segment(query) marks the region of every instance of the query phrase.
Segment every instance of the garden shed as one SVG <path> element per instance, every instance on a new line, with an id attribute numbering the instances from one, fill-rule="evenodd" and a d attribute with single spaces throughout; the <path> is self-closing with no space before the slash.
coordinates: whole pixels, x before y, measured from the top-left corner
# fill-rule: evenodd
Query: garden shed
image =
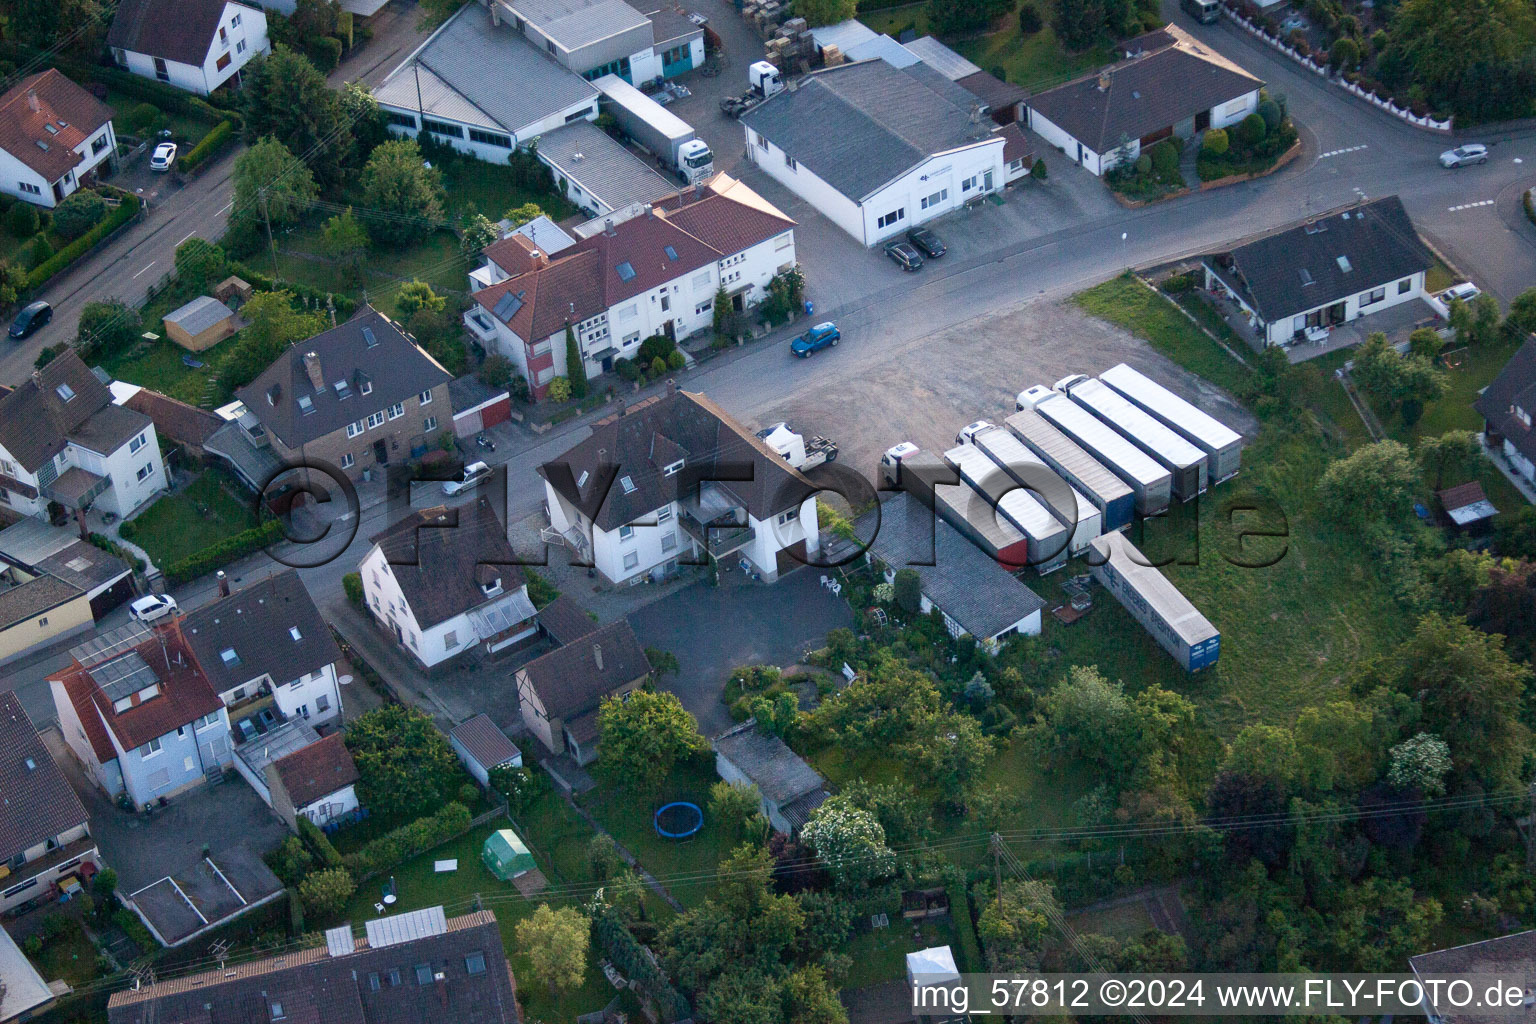
<path id="1" fill-rule="evenodd" d="M 207 295 L 196 298 L 166 315 L 163 321 L 167 337 L 189 351 L 198 352 L 208 349 L 234 334 L 240 326 L 233 310 L 217 299 Z"/>
<path id="2" fill-rule="evenodd" d="M 500 880 L 508 881 L 536 869 L 537 865 L 529 849 L 512 829 L 500 829 L 487 838 L 482 849 L 482 860 L 488 870 Z"/>

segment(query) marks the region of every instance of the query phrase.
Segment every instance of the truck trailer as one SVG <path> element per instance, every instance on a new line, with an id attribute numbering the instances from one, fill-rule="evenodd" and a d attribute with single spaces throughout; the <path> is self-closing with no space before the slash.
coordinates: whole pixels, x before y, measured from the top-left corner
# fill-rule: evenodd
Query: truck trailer
<path id="1" fill-rule="evenodd" d="M 1018 410 L 1033 410 L 1099 461 L 1134 492 L 1136 513 L 1144 517 L 1157 515 L 1166 511 L 1171 503 L 1172 476 L 1167 470 L 1116 431 L 1070 399 L 1042 385 L 1036 385 L 1019 394 Z"/>
<path id="2" fill-rule="evenodd" d="M 963 481 L 986 500 L 1001 517 L 1027 538 L 1028 563 L 1042 575 L 1061 568 L 1068 559 L 1071 534 L 1050 509 L 976 446 L 965 442 L 945 452 L 945 459 L 959 474 Z"/>
<path id="3" fill-rule="evenodd" d="M 1189 502 L 1207 489 L 1207 454 L 1096 379 L 1081 375 L 1075 375 L 1058 382 L 1055 388 L 1108 424 L 1170 472 L 1172 479 L 1172 497 Z"/>
<path id="4" fill-rule="evenodd" d="M 604 75 L 592 83 L 602 94 L 602 108 L 611 114 L 625 134 L 669 167 L 684 182 L 690 184 L 711 177 L 714 170 L 712 153 L 707 145 L 686 122 L 616 75 Z"/>
<path id="5" fill-rule="evenodd" d="M 980 493 L 966 483 L 956 485 L 940 484 L 934 488 L 934 510 L 942 518 L 1009 571 L 1016 571 L 1032 564 L 1029 539 L 1007 517 L 1002 514 Z"/>
<path id="6" fill-rule="evenodd" d="M 1194 672 L 1216 663 L 1220 650 L 1220 634 L 1210 622 L 1121 532 L 1103 534 L 1092 542 L 1091 573 L 1186 671 Z"/>
<path id="7" fill-rule="evenodd" d="M 1235 476 L 1239 470 L 1243 439 L 1238 433 L 1192 404 L 1128 365 L 1121 363 L 1102 373 L 1099 378 L 1101 382 L 1205 452 L 1208 466 L 1207 474 L 1210 484 L 1214 485 Z"/>
<path id="8" fill-rule="evenodd" d="M 1011 414 L 1004 422 L 1011 435 L 1091 502 L 1101 516 L 1101 532 L 1124 529 L 1132 522 L 1135 510 L 1135 494 L 1118 476 L 1032 409 Z"/>
<path id="9" fill-rule="evenodd" d="M 1018 485 L 1027 489 L 1069 532 L 1068 552 L 1073 558 L 1088 550 L 1089 542 L 1103 531 L 1103 518 L 1101 510 L 1005 428 L 982 421 L 963 429 L 957 441 L 974 445 Z"/>

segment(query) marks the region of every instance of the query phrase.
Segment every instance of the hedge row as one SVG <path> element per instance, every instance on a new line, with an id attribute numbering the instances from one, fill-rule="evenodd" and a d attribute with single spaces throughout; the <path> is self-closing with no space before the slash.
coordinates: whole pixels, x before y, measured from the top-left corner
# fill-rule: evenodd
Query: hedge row
<path id="1" fill-rule="evenodd" d="M 28 273 L 27 282 L 28 288 L 35 290 L 78 259 L 113 232 L 139 214 L 142 203 L 138 197 L 124 192 L 120 205 L 101 221 L 83 235 L 57 251 L 49 258 Z"/>
<path id="2" fill-rule="evenodd" d="M 338 323 L 349 319 L 356 310 L 357 301 L 341 294 L 330 293 L 299 283 L 285 280 L 279 283 L 268 275 L 245 263 L 232 262 L 229 267 L 229 273 L 244 280 L 260 291 L 285 290 L 300 298 L 307 298 L 319 308 L 324 309 L 327 298 L 331 299 L 335 307 Z"/>
<path id="3" fill-rule="evenodd" d="M 165 575 L 172 583 L 184 583 L 200 577 L 251 553 L 264 549 L 281 540 L 285 535 L 283 522 L 274 519 L 226 538 L 162 569 Z"/>
<path id="4" fill-rule="evenodd" d="M 299 834 L 306 846 L 325 869 L 346 867 L 344 859 L 321 829 L 307 817 L 299 816 L 296 819 Z"/>
<path id="5" fill-rule="evenodd" d="M 434 815 L 416 819 L 374 840 L 344 858 L 346 866 L 359 883 L 374 874 L 397 865 L 414 856 L 459 835 L 469 828 L 472 816 L 467 807 L 457 802 L 449 802 Z"/>
<path id="6" fill-rule="evenodd" d="M 973 919 L 967 884 L 962 876 L 950 880 L 947 889 L 950 905 L 950 915 L 957 937 L 962 971 L 979 972 L 985 965 Z"/>
<path id="7" fill-rule="evenodd" d="M 234 124 L 229 118 L 221 121 L 193 148 L 178 158 L 178 170 L 185 174 L 192 174 L 203 164 L 225 148 L 234 136 Z"/>

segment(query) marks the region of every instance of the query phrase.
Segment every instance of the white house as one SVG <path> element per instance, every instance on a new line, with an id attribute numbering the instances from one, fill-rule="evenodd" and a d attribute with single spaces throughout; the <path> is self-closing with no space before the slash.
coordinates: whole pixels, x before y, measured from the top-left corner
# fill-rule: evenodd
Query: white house
<path id="1" fill-rule="evenodd" d="M 1235 301 L 1247 315 L 1254 333 L 1266 345 L 1279 345 L 1327 332 L 1328 328 L 1401 304 L 1426 299 L 1425 278 L 1434 258 L 1420 240 L 1399 198 L 1395 195 L 1337 210 L 1295 226 L 1275 231 L 1228 251 L 1206 255 L 1203 260 L 1204 286 Z"/>
<path id="2" fill-rule="evenodd" d="M 1527 339 L 1492 382 L 1477 398 L 1475 407 L 1485 420 L 1485 438 L 1490 448 L 1501 453 L 1511 467 L 1527 484 L 1536 485 L 1536 432 L 1533 428 L 1533 419 L 1536 415 L 1536 340 Z"/>
<path id="3" fill-rule="evenodd" d="M 597 118 L 599 92 L 592 84 L 539 49 L 483 5 L 470 2 L 434 32 L 373 91 L 394 135 L 413 138 L 424 129 L 438 142 L 487 162 L 505 165 L 514 149 L 545 133 L 574 121 Z"/>
<path id="4" fill-rule="evenodd" d="M 609 581 L 637 583 L 667 576 L 682 566 L 717 559 L 728 566 L 743 561 L 768 581 L 806 562 L 821 549 L 814 484 L 726 412 L 701 395 L 669 389 L 654 403 L 596 424 L 587 439 L 541 467 L 550 522 L 545 538 L 570 546 Z"/>
<path id="5" fill-rule="evenodd" d="M 144 806 L 161 797 L 173 796 L 221 774 L 233 760 L 228 716 L 219 696 L 193 655 L 177 621 L 152 628 L 135 621 L 102 633 L 70 650 L 70 665 L 48 677 L 62 736 L 83 767 L 110 796 L 124 794 L 134 806 Z"/>
<path id="6" fill-rule="evenodd" d="M 76 511 L 94 506 L 126 517 L 168 486 L 154 424 L 144 413 L 113 404 L 109 387 L 96 377 L 71 347 L 0 398 L 0 504 L 24 515 L 45 517 L 50 500 Z"/>
<path id="7" fill-rule="evenodd" d="M 535 399 L 542 398 L 554 377 L 567 375 L 565 333 L 568 324 L 576 334 L 588 378 L 613 369 L 616 358 L 634 358 L 643 339 L 660 334 L 677 340 L 713 327 L 715 295 L 723 287 L 737 311 L 759 304 L 773 278 L 797 265 L 792 220 L 741 182 L 719 173 L 707 182 L 655 202 L 630 208 L 628 218 L 613 217 L 590 235 L 552 255 L 525 234 L 515 233 L 485 249 L 486 264 L 469 275 L 475 305 L 465 315 L 465 325 L 489 349 L 507 356 L 528 381 Z"/>
<path id="8" fill-rule="evenodd" d="M 257 55 L 270 51 L 266 14 L 260 7 L 229 0 L 124 0 L 118 5 L 107 39 L 116 63 L 135 74 L 154 79 L 205 97 L 237 77 L 244 66 Z"/>
<path id="9" fill-rule="evenodd" d="M 489 786 L 491 773 L 502 767 L 521 768 L 524 762 L 521 751 L 492 720 L 487 714 L 480 713 L 453 728 L 449 734 L 450 745 L 470 774 L 483 786 Z"/>
<path id="10" fill-rule="evenodd" d="M 371 538 L 372 546 L 359 565 L 366 603 L 375 620 L 414 658 L 429 668 L 483 644 L 486 653 L 494 653 L 535 635 L 537 628 L 536 613 L 505 529 L 487 498 L 481 497 L 465 505 L 417 510 Z"/>
<path id="11" fill-rule="evenodd" d="M 666 5 L 656 0 L 489 0 L 492 18 L 513 27 L 535 47 L 589 81 L 610 73 L 636 85 L 679 75 L 704 63 L 703 28 L 689 20 L 679 7 Z"/>
<path id="12" fill-rule="evenodd" d="M 256 708 L 275 706 L 280 720 L 299 718 L 320 729 L 341 724 L 342 703 L 336 667 L 341 655 L 328 626 L 295 570 L 269 576 L 230 595 L 227 581 L 220 572 L 220 598 L 186 615 L 181 627 L 189 645 L 235 722 L 236 740 L 248 739 L 255 728 L 243 720 Z"/>
<path id="13" fill-rule="evenodd" d="M 1127 59 L 1026 99 L 1028 126 L 1046 141 L 1097 176 L 1121 164 L 1134 162 L 1145 148 L 1173 135 L 1185 140 L 1211 129 L 1232 126 L 1256 111 L 1263 82 L 1172 24 L 1123 44 Z"/>
<path id="14" fill-rule="evenodd" d="M 863 245 L 871 246 L 1001 188 L 1005 182 L 1004 138 L 992 133 L 987 106 L 967 90 L 921 62 L 899 69 L 880 57 L 814 72 L 744 115 L 748 160 L 812 205 Z"/>
<path id="15" fill-rule="evenodd" d="M 339 731 L 322 738 L 304 719 L 292 719 L 239 746 L 234 764 L 238 772 L 291 828 L 297 830 L 297 819 L 303 817 L 322 827 L 359 809 L 355 785 L 360 777 Z"/>
<path id="16" fill-rule="evenodd" d="M 0 191 L 49 209 L 79 188 L 95 180 L 97 167 L 115 160 L 116 141 L 109 108 L 57 70 L 51 68 L 23 79 L 0 96 Z"/>

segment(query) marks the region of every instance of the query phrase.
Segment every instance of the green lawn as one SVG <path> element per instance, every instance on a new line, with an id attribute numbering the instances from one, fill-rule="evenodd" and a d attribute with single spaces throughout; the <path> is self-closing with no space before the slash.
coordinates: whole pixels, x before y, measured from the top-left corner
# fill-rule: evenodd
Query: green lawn
<path id="1" fill-rule="evenodd" d="M 916 950 L 945 944 L 958 951 L 958 942 L 952 922 L 947 916 L 920 922 L 921 937 L 914 939 L 912 924 L 893 913 L 889 928 L 868 929 L 868 921 L 862 919 L 854 936 L 841 951 L 851 958 L 852 963 L 842 989 L 850 990 L 903 978 L 906 970 L 906 955 Z M 980 970 L 979 964 L 969 969 Z"/>
<path id="2" fill-rule="evenodd" d="M 192 117 L 179 113 L 172 113 L 168 115 L 170 130 L 182 153 L 192 149 L 211 129 L 214 124 L 206 119 Z M 136 134 L 129 122 L 129 114 L 144 101 L 108 87 L 106 104 L 114 111 L 114 120 L 122 133 Z"/>
<path id="3" fill-rule="evenodd" d="M 1382 404 L 1373 400 L 1372 407 L 1390 436 L 1411 444 L 1426 436 L 1435 436 L 1453 430 L 1481 431 L 1484 421 L 1472 406 L 1479 392 L 1489 384 L 1513 355 L 1519 345 L 1508 343 L 1501 338 L 1492 344 L 1478 348 L 1468 348 L 1456 353 L 1457 366 L 1445 370 L 1449 386 L 1441 398 L 1427 405 L 1420 419 L 1411 426 L 1404 423 L 1397 412 L 1388 412 Z"/>
<path id="4" fill-rule="evenodd" d="M 347 281 L 341 271 L 323 255 L 321 220 L 277 235 L 277 275 L 280 281 L 297 281 L 320 290 L 345 295 L 359 301 L 364 298 L 390 316 L 398 315 L 395 300 L 401 285 L 413 279 L 424 280 L 439 294 L 467 291 L 467 266 L 460 252 L 457 236 L 445 229 L 436 231 L 410 244 L 393 248 L 374 247 L 367 256 L 365 281 L 356 284 Z M 253 255 L 251 262 L 259 270 L 271 272 L 272 262 L 270 250 Z"/>
<path id="5" fill-rule="evenodd" d="M 180 492 L 162 497 L 132 520 L 130 540 L 147 551 L 156 565 L 162 569 L 217 542 L 258 525 L 253 501 L 249 492 L 220 470 L 209 470 Z"/>
<path id="6" fill-rule="evenodd" d="M 706 875 L 714 871 L 719 862 L 737 843 L 737 837 L 724 834 L 708 817 L 709 787 L 718 780 L 712 761 L 706 766 L 681 766 L 675 770 L 654 800 L 639 799 L 603 785 L 580 797 L 584 807 L 655 876 Z M 662 839 L 653 828 L 653 813 L 659 806 L 677 800 L 690 801 L 705 809 L 705 821 L 702 830 L 689 840 L 677 841 Z M 686 906 L 696 905 L 710 894 L 708 882 L 668 885 L 669 892 Z"/>
<path id="7" fill-rule="evenodd" d="M 216 380 L 219 368 L 234 350 L 238 342 L 238 335 L 200 353 L 190 353 L 164 336 L 163 323 L 158 319 L 145 318 L 145 329 L 163 336 L 157 341 L 140 343 L 121 353 L 103 358 L 103 366 L 114 378 L 156 390 L 193 405 L 208 406 L 218 394 Z M 205 365 L 200 368 L 190 368 L 181 360 L 189 354 Z"/>
<path id="8" fill-rule="evenodd" d="M 1156 927 L 1143 902 L 1137 900 L 1101 910 L 1072 914 L 1067 917 L 1068 924 L 1077 932 L 1107 935 L 1123 940 L 1131 939 Z"/>
<path id="9" fill-rule="evenodd" d="M 1250 366 L 1230 356 L 1188 321 L 1171 302 L 1128 273 L 1075 296 L 1076 303 L 1089 314 L 1116 324 L 1147 339 L 1156 350 L 1200 376 L 1230 391 L 1237 391 L 1252 372 Z M 1241 342 L 1228 328 L 1219 334 L 1230 348 L 1241 353 Z M 1225 328 L 1216 317 L 1214 322 Z"/>
<path id="10" fill-rule="evenodd" d="M 551 219 L 558 221 L 579 212 L 566 198 L 550 193 L 534 193 L 517 187 L 513 182 L 510 167 L 466 158 L 450 164 L 444 170 L 444 183 L 447 190 L 450 216 L 455 217 L 471 207 L 493 221 L 499 220 L 505 212 L 529 202 L 537 203 Z"/>
<path id="11" fill-rule="evenodd" d="M 93 981 L 96 977 L 97 950 L 85 933 L 79 921 L 70 916 L 68 928 L 46 942 L 39 955 L 30 958 L 45 981 L 63 980 L 76 987 Z"/>

